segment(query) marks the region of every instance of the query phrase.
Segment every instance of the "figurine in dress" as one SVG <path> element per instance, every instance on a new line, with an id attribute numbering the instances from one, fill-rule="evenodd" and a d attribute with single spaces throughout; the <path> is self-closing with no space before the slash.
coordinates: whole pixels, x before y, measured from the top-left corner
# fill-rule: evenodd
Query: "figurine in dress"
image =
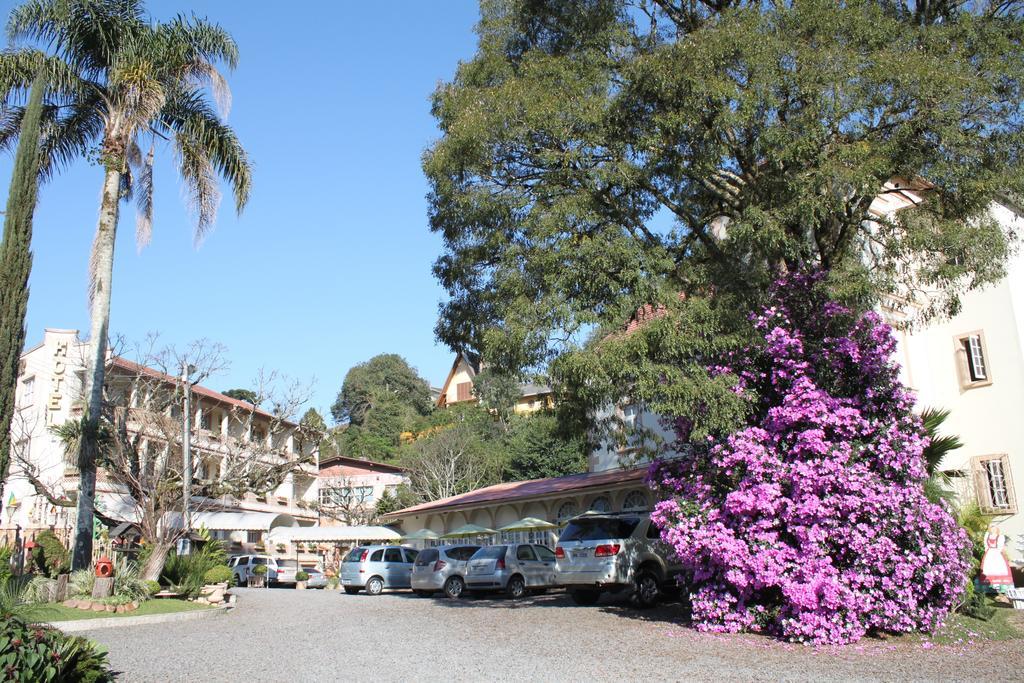
<path id="1" fill-rule="evenodd" d="M 993 525 L 989 529 L 984 539 L 985 551 L 982 559 L 980 571 L 982 583 L 993 587 L 998 590 L 1014 586 L 1009 563 L 1005 554 L 1005 538 L 998 526 Z"/>

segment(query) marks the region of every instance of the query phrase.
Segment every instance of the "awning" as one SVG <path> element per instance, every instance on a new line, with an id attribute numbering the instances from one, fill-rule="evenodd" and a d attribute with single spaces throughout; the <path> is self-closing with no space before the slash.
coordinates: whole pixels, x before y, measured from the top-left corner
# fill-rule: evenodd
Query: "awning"
<path id="1" fill-rule="evenodd" d="M 401 539 L 401 535 L 394 530 L 381 526 L 328 526 L 324 527 L 300 527 L 280 532 L 275 538 L 286 538 L 293 542 L 332 542 L 397 541 Z"/>
<path id="2" fill-rule="evenodd" d="M 402 540 L 433 540 L 439 537 L 437 533 L 429 529 L 421 529 L 406 535 L 402 536 Z"/>
<path id="3" fill-rule="evenodd" d="M 237 511 L 221 511 L 219 512 L 198 512 L 190 515 L 192 528 L 197 529 L 201 527 L 212 530 L 252 530 L 267 531 L 281 527 L 298 527 L 298 522 L 291 515 L 280 513 Z M 172 527 L 181 528 L 182 522 L 181 513 L 168 513 L 168 522 Z"/>

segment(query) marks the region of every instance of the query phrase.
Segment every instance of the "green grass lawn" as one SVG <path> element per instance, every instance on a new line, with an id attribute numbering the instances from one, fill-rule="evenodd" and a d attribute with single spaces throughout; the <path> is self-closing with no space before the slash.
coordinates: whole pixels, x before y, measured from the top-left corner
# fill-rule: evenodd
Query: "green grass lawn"
<path id="1" fill-rule="evenodd" d="M 1009 608 L 998 608 L 992 618 L 986 622 L 961 614 L 954 614 L 948 618 L 944 627 L 936 632 L 931 638 L 933 642 L 941 644 L 960 644 L 983 641 L 1001 641 L 1015 639 L 1024 637 L 1021 627 L 1022 623 L 1020 612 Z"/>
<path id="2" fill-rule="evenodd" d="M 96 612 L 76 609 L 57 604 L 40 605 L 32 610 L 29 614 L 29 618 L 34 621 L 50 622 L 102 618 L 119 618 L 213 609 L 211 606 L 174 599 L 153 599 L 141 604 L 137 610 L 123 613 Z"/>

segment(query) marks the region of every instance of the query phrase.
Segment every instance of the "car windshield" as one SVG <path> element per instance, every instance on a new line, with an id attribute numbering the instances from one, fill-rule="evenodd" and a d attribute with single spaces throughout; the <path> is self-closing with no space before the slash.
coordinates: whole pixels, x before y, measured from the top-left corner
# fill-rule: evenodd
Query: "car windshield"
<path id="1" fill-rule="evenodd" d="M 576 519 L 570 522 L 559 538 L 559 542 L 616 539 L 629 538 L 639 522 L 639 519 L 606 518 L 596 517 Z"/>
<path id="2" fill-rule="evenodd" d="M 364 552 L 364 548 L 358 547 L 352 550 L 347 556 L 345 560 L 347 562 L 359 562 L 362 554 Z"/>
<path id="3" fill-rule="evenodd" d="M 473 555 L 472 559 L 496 559 L 504 557 L 508 546 L 500 545 L 481 548 Z"/>

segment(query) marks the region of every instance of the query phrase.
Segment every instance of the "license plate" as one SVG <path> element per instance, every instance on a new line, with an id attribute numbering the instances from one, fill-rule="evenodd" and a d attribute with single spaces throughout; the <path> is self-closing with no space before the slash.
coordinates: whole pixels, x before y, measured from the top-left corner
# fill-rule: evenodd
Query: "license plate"
<path id="1" fill-rule="evenodd" d="M 580 550 L 574 550 L 571 555 L 575 558 L 585 558 L 590 557 L 591 553 L 590 549 L 584 549 Z"/>

